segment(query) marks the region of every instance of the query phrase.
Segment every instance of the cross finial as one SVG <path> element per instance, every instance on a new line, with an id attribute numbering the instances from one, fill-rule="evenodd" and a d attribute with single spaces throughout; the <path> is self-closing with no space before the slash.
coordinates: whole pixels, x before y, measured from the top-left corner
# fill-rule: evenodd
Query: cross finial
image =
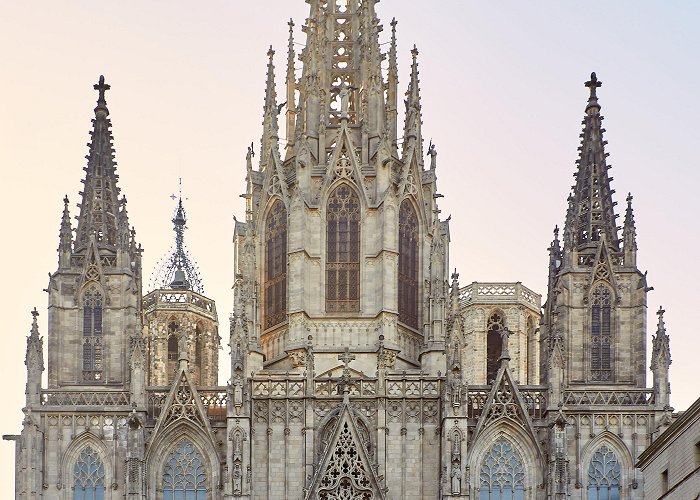
<path id="1" fill-rule="evenodd" d="M 630 192 L 627 197 L 626 200 L 629 208 L 630 205 L 631 207 L 632 200 L 633 202 L 633 197 Z"/>
<path id="2" fill-rule="evenodd" d="M 356 359 L 355 355 L 350 353 L 348 347 L 345 347 L 343 354 L 342 354 L 338 356 L 338 360 L 339 360 L 344 363 L 344 370 L 348 369 L 348 366 L 350 362 Z"/>
<path id="3" fill-rule="evenodd" d="M 663 319 L 663 314 L 664 316 L 665 311 L 661 305 L 659 308 L 659 309 L 656 314 L 661 318 L 659 319 Z"/>
<path id="4" fill-rule="evenodd" d="M 36 319 L 39 315 L 39 313 L 36 308 L 35 306 L 31 312 L 31 313 L 35 321 L 36 321 Z"/>
<path id="5" fill-rule="evenodd" d="M 597 96 L 596 92 L 597 88 L 602 87 L 602 82 L 598 80 L 595 72 L 591 72 L 591 77 L 589 81 L 585 82 L 585 86 L 589 88 L 590 94 L 589 101 L 597 101 Z"/>

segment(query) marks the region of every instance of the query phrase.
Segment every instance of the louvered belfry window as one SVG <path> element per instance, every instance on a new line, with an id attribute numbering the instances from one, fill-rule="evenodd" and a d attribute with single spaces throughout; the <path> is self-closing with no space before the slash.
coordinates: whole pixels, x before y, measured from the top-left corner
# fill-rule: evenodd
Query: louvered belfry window
<path id="1" fill-rule="evenodd" d="M 326 311 L 331 312 L 348 312 L 359 311 L 360 307 L 360 202 L 357 194 L 350 186 L 343 184 L 334 189 L 329 198 L 327 208 L 326 271 Z"/>
<path id="2" fill-rule="evenodd" d="M 612 340 L 611 327 L 611 292 L 609 288 L 603 284 L 599 284 L 593 291 L 591 304 L 591 377 L 593 381 L 597 381 L 606 382 L 612 380 L 611 349 Z"/>
<path id="3" fill-rule="evenodd" d="M 287 211 L 284 204 L 281 200 L 276 200 L 267 216 L 265 226 L 265 269 L 264 292 L 264 329 L 270 328 L 286 321 L 286 311 L 287 307 L 286 300 L 287 256 Z"/>
<path id="4" fill-rule="evenodd" d="M 99 382 L 103 380 L 103 298 L 101 293 L 94 286 L 85 292 L 82 303 L 83 309 L 83 327 L 82 372 L 84 381 L 94 381 Z"/>
<path id="5" fill-rule="evenodd" d="M 399 246 L 398 301 L 399 321 L 414 328 L 418 328 L 418 285 L 419 273 L 418 264 L 419 260 L 418 235 L 418 219 L 412 204 L 409 200 L 404 200 L 400 206 L 399 217 Z"/>

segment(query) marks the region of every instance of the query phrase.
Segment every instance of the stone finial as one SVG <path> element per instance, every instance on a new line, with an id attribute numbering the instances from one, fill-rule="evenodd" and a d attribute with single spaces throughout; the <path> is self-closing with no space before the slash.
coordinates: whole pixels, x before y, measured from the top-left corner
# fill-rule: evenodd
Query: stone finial
<path id="1" fill-rule="evenodd" d="M 100 75 L 98 83 L 92 87 L 99 92 L 98 97 L 97 105 L 95 111 L 96 116 L 105 116 L 109 115 L 109 111 L 106 104 L 105 92 L 111 88 L 110 85 L 105 83 L 105 79 L 103 75 Z"/>
<path id="2" fill-rule="evenodd" d="M 597 101 L 597 88 L 600 88 L 602 86 L 602 82 L 598 80 L 595 72 L 591 72 L 591 79 L 584 84 L 588 89 L 589 87 L 590 94 L 587 109 L 592 106 L 596 106 L 600 108 Z"/>

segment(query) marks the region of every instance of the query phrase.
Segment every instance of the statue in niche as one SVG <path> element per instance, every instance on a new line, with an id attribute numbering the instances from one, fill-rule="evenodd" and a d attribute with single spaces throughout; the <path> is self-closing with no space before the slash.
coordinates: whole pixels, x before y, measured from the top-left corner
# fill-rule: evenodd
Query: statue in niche
<path id="1" fill-rule="evenodd" d="M 233 472 L 232 476 L 233 480 L 233 489 L 234 495 L 242 495 L 242 477 L 243 479 L 242 469 L 240 463 L 235 463 L 233 468 Z"/>
<path id="2" fill-rule="evenodd" d="M 460 465 L 459 463 L 453 463 L 450 475 L 451 479 L 451 493 L 454 495 L 459 495 L 461 492 L 461 481 L 462 475 Z"/>
<path id="3" fill-rule="evenodd" d="M 240 432 L 236 432 L 234 435 L 233 452 L 233 459 L 238 461 L 242 460 L 242 438 Z"/>

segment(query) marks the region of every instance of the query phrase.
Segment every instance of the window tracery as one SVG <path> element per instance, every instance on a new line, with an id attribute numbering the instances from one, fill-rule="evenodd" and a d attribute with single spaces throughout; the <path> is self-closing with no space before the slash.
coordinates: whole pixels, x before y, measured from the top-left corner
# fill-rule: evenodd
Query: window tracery
<path id="1" fill-rule="evenodd" d="M 500 312 L 494 312 L 489 318 L 487 324 L 487 383 L 489 384 L 494 381 L 498 372 L 500 359 L 502 348 L 502 332 L 505 328 L 505 320 Z"/>
<path id="2" fill-rule="evenodd" d="M 83 312 L 82 370 L 84 381 L 103 381 L 103 297 L 99 290 L 93 286 L 84 293 L 82 302 Z"/>
<path id="3" fill-rule="evenodd" d="M 360 204 L 358 195 L 350 186 L 343 184 L 334 189 L 329 198 L 327 208 L 326 259 L 326 311 L 331 312 L 340 312 L 359 311 L 360 305 Z"/>
<path id="4" fill-rule="evenodd" d="M 614 452 L 604 444 L 594 454 L 589 465 L 588 472 L 588 479 L 587 500 L 620 500 L 620 489 L 621 467 Z"/>
<path id="5" fill-rule="evenodd" d="M 372 500 L 375 496 L 372 490 L 371 481 L 362 460 L 358 449 L 347 422 L 344 422 L 334 450 L 328 462 L 323 476 L 320 481 L 318 496 L 319 500 L 340 500 L 349 499 Z"/>
<path id="6" fill-rule="evenodd" d="M 264 307 L 264 328 L 270 328 L 286 320 L 286 292 L 287 262 L 287 213 L 286 208 L 281 200 L 276 200 L 267 216 L 265 224 L 265 254 Z"/>
<path id="7" fill-rule="evenodd" d="M 611 319 L 611 292 L 609 288 L 601 283 L 596 286 L 592 292 L 591 309 L 591 377 L 593 381 L 612 381 L 611 349 L 612 342 Z"/>
<path id="8" fill-rule="evenodd" d="M 419 279 L 418 260 L 418 219 L 415 211 L 410 201 L 406 199 L 401 204 L 399 214 L 399 260 L 398 289 L 399 299 L 398 303 L 399 321 L 414 328 L 418 328 L 418 283 Z"/>
<path id="9" fill-rule="evenodd" d="M 105 473 L 104 466 L 98 454 L 91 446 L 87 446 L 80 454 L 73 468 L 73 500 L 104 500 L 105 494 Z"/>
<path id="10" fill-rule="evenodd" d="M 525 470 L 522 459 L 519 453 L 507 439 L 500 437 L 485 455 L 480 468 L 480 477 L 479 500 L 525 500 Z"/>
<path id="11" fill-rule="evenodd" d="M 207 475 L 203 457 L 190 441 L 186 439 L 182 439 L 166 459 L 162 478 L 163 500 L 206 500 L 206 489 Z"/>

